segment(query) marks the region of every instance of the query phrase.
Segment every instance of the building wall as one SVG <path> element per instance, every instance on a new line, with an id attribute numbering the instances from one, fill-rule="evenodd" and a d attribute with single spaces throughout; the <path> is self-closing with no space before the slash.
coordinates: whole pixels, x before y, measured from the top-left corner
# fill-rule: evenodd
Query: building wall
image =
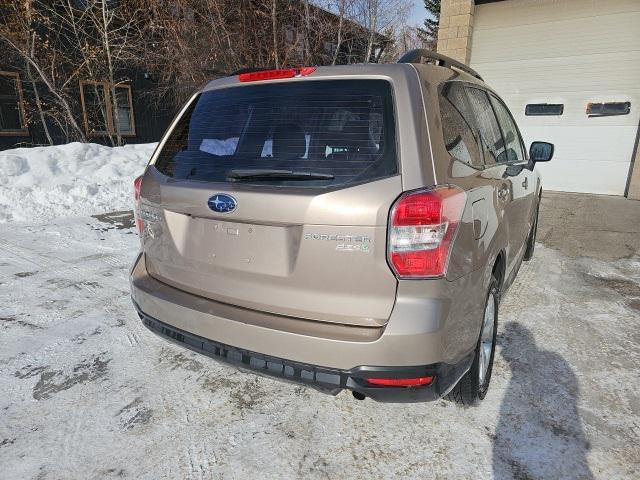
<path id="1" fill-rule="evenodd" d="M 437 52 L 448 56 L 464 63 L 468 64 L 471 52 L 471 39 L 473 31 L 473 25 L 475 4 L 473 0 L 442 0 L 441 5 L 441 11 L 438 34 Z"/>
<path id="2" fill-rule="evenodd" d="M 150 94 L 155 86 L 152 80 L 145 78 L 144 72 L 133 70 L 125 75 L 132 80 L 126 83 L 131 86 L 136 135 L 123 138 L 124 143 L 143 143 L 158 142 L 176 112 L 176 107 L 156 103 Z M 28 135 L 0 135 L 0 150 L 49 144 L 39 117 L 35 110 L 35 97 L 31 83 L 21 77 L 23 99 L 29 120 Z M 83 111 L 81 107 L 79 83 L 70 93 L 70 104 L 75 115 L 75 119 L 84 131 Z M 54 144 L 61 144 L 66 142 L 68 137 L 62 129 L 53 121 L 49 119 L 47 125 Z M 110 137 L 89 135 L 86 140 L 90 142 L 111 145 Z M 47 88 L 43 85 L 38 85 L 38 89 L 43 102 L 54 102 L 47 93 Z M 3 68 L 0 64 L 0 71 L 16 71 L 9 66 Z"/>
<path id="3" fill-rule="evenodd" d="M 640 3 L 636 0 L 502 0 L 443 0 L 438 51 L 472 65 L 507 102 L 527 141 L 548 139 L 556 144 L 556 156 L 550 163 L 539 167 L 547 188 L 582 192 L 626 195 L 631 198 L 640 198 L 640 162 L 636 139 L 639 131 L 640 91 Z M 631 112 L 627 115 L 604 117 L 588 117 L 586 109 L 588 103 L 631 101 Z M 525 106 L 531 103 L 563 103 L 565 110 L 562 116 L 533 117 L 524 115 Z"/>

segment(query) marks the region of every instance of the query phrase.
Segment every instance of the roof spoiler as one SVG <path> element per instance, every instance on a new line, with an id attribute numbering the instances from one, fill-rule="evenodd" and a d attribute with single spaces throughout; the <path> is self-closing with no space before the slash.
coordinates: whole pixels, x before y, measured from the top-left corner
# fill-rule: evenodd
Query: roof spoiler
<path id="1" fill-rule="evenodd" d="M 451 68 L 455 68 L 469 74 L 483 82 L 483 79 L 477 72 L 468 66 L 458 61 L 444 55 L 425 49 L 414 49 L 405 53 L 396 63 L 421 63 L 422 59 L 433 61 L 436 65 Z"/>

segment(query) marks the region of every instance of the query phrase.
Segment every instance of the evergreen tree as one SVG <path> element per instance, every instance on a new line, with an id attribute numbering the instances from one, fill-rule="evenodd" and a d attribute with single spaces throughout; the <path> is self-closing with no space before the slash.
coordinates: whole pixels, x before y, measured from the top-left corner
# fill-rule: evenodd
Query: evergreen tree
<path id="1" fill-rule="evenodd" d="M 424 22 L 424 26 L 418 28 L 418 34 L 421 40 L 431 48 L 435 50 L 437 42 L 438 30 L 441 6 L 441 0 L 424 0 L 425 7 L 428 13 L 428 15 Z"/>

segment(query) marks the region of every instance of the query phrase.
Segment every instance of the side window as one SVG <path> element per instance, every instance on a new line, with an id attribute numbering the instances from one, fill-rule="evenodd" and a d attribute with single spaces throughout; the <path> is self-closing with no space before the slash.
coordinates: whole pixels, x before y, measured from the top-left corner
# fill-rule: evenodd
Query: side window
<path id="1" fill-rule="evenodd" d="M 471 87 L 465 87 L 467 92 L 471 107 L 474 113 L 480 134 L 480 140 L 484 150 L 485 165 L 493 165 L 503 160 L 505 151 L 503 137 L 497 120 L 489 99 L 485 91 Z"/>
<path id="2" fill-rule="evenodd" d="M 117 110 L 117 119 L 119 132 L 122 134 L 135 134 L 135 126 L 133 120 L 133 104 L 132 100 L 131 87 L 127 85 L 115 86 L 115 100 L 113 103 L 114 110 Z M 114 124 L 116 121 L 116 115 L 114 115 Z"/>
<path id="3" fill-rule="evenodd" d="M 469 121 L 473 116 L 469 111 L 463 86 L 456 83 L 448 83 L 443 88 L 439 99 L 443 133 L 445 145 L 450 155 L 455 158 L 473 167 L 480 168 L 483 164 L 481 154 L 478 144 Z"/>
<path id="4" fill-rule="evenodd" d="M 0 72 L 0 134 L 23 135 L 28 134 L 27 125 L 24 116 L 20 78 L 17 73 L 9 72 Z"/>
<path id="5" fill-rule="evenodd" d="M 113 99 L 109 82 L 80 81 L 81 102 L 86 131 L 88 135 L 103 135 L 116 134 L 117 130 L 121 135 L 136 136 L 135 128 L 131 87 L 127 85 L 115 85 L 115 95 Z"/>
<path id="6" fill-rule="evenodd" d="M 503 155 L 505 160 L 499 158 L 499 161 L 513 162 L 522 161 L 525 159 L 522 147 L 522 142 L 517 128 L 511 115 L 503 103 L 492 95 L 491 94 L 490 98 L 498 119 L 505 141 L 506 148 Z"/>

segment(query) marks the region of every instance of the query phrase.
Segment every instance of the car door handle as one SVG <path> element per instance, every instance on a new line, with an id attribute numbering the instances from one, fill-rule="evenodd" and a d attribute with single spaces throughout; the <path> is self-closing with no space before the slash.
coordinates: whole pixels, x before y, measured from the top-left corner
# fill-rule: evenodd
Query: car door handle
<path id="1" fill-rule="evenodd" d="M 528 178 L 524 178 L 526 179 L 522 182 L 522 186 L 526 189 L 528 188 Z"/>

